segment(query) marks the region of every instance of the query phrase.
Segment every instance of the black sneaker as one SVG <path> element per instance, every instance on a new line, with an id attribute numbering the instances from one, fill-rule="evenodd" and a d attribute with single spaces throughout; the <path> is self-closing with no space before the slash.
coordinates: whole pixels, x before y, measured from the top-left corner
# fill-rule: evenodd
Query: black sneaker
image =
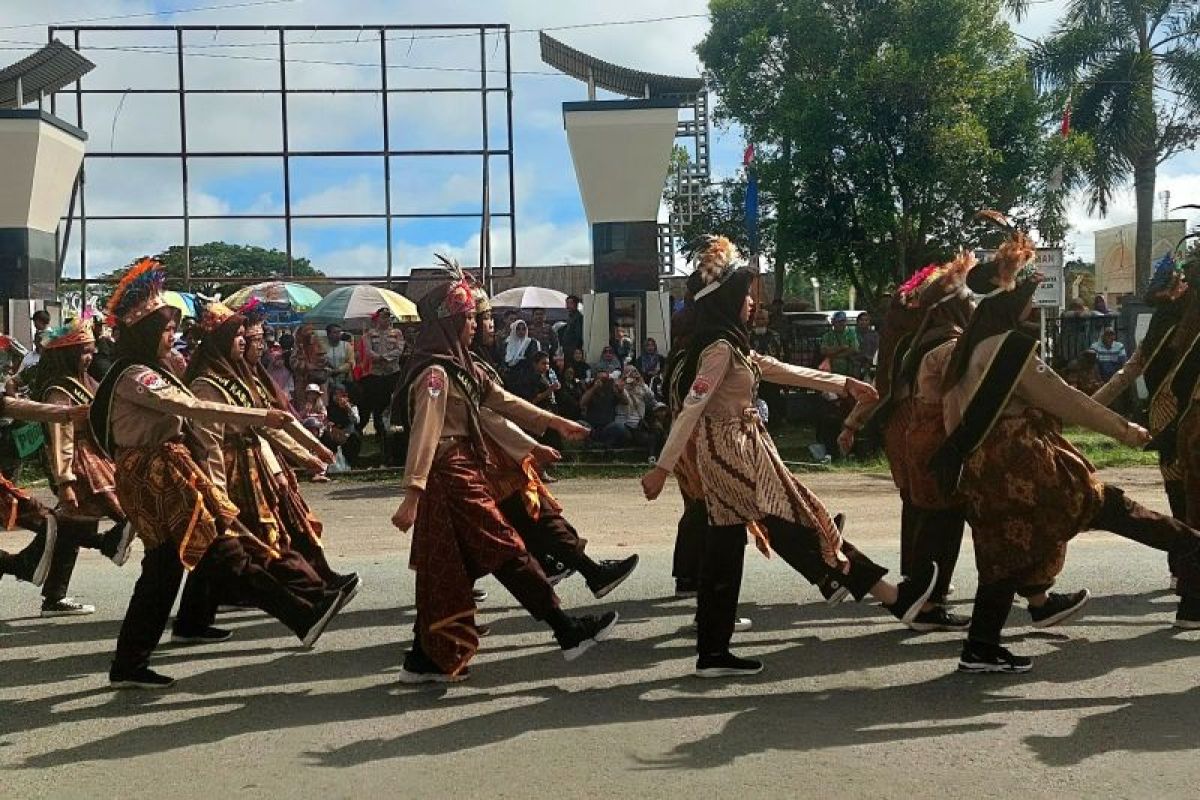
<path id="1" fill-rule="evenodd" d="M 339 593 L 339 597 L 337 609 L 338 613 L 348 606 L 350 603 L 362 589 L 363 583 L 360 577 L 357 573 L 351 573 L 334 580 L 334 581 L 328 585 Z"/>
<path id="2" fill-rule="evenodd" d="M 714 678 L 756 675 L 762 671 L 763 665 L 761 661 L 736 657 L 728 652 L 718 654 L 698 656 L 695 671 L 696 676 L 704 678 Z"/>
<path id="3" fill-rule="evenodd" d="M 312 649 L 329 624 L 340 609 L 342 594 L 331 594 L 322 601 L 316 608 L 316 620 L 301 639 L 304 649 Z"/>
<path id="4" fill-rule="evenodd" d="M 40 612 L 41 618 L 48 618 L 72 616 L 84 616 L 94 614 L 96 610 L 93 605 L 80 603 L 69 597 L 65 597 L 54 601 L 44 600 Z"/>
<path id="5" fill-rule="evenodd" d="M 175 681 L 171 678 L 156 672 L 148 668 L 143 668 L 127 672 L 111 669 L 109 674 L 110 686 L 115 689 L 162 689 L 172 686 Z"/>
<path id="6" fill-rule="evenodd" d="M 831 570 L 817 586 L 828 606 L 836 606 L 850 598 L 851 592 L 845 582 L 846 574 L 836 570 Z M 845 514 L 839 513 L 832 518 L 839 534 L 843 531 L 845 520 Z"/>
<path id="7" fill-rule="evenodd" d="M 639 556 L 635 554 L 623 560 L 601 560 L 597 565 L 599 569 L 593 579 L 586 582 L 596 599 L 603 598 L 627 579 L 638 565 Z"/>
<path id="8" fill-rule="evenodd" d="M 471 589 L 474 602 L 479 603 L 485 601 L 488 597 L 488 593 L 486 590 L 478 588 Z"/>
<path id="9" fill-rule="evenodd" d="M 941 605 L 928 611 L 919 612 L 913 620 L 908 623 L 908 627 L 913 630 L 919 632 L 950 631 L 964 631 L 969 629 L 972 618 L 951 613 Z"/>
<path id="10" fill-rule="evenodd" d="M 575 574 L 576 570 L 571 568 L 556 560 L 542 564 L 543 570 L 550 585 L 555 586 Z"/>
<path id="11" fill-rule="evenodd" d="M 1004 647 L 968 641 L 964 643 L 957 671 L 971 673 L 1026 673 L 1032 669 L 1032 659 L 1016 655 Z"/>
<path id="12" fill-rule="evenodd" d="M 920 613 L 922 607 L 928 600 L 934 589 L 938 576 L 939 568 L 935 562 L 930 562 L 923 568 L 914 570 L 914 576 L 903 580 L 898 587 L 898 600 L 887 609 L 898 619 L 906 624 L 913 622 Z"/>
<path id="13" fill-rule="evenodd" d="M 1177 629 L 1192 630 L 1200 629 L 1200 596 L 1181 596 L 1174 624 Z"/>
<path id="14" fill-rule="evenodd" d="M 232 638 L 233 634 L 231 630 L 210 626 L 202 630 L 193 632 L 173 630 L 170 641 L 175 644 L 207 644 L 224 642 Z"/>
<path id="15" fill-rule="evenodd" d="M 692 579 L 680 578 L 675 579 L 675 597 L 680 598 L 689 598 L 697 596 L 698 592 L 698 582 Z"/>
<path id="16" fill-rule="evenodd" d="M 406 655 L 399 677 L 400 683 L 409 684 L 440 683 L 455 683 L 465 681 L 469 676 L 469 669 L 465 667 L 455 675 L 451 675 L 444 672 L 430 659 L 419 650 L 410 650 Z"/>
<path id="17" fill-rule="evenodd" d="M 1077 592 L 1067 595 L 1056 593 L 1049 593 L 1047 602 L 1039 607 L 1029 606 L 1028 610 L 1032 618 L 1032 626 L 1036 628 L 1047 628 L 1063 624 L 1080 613 L 1090 598 L 1090 593 L 1086 588 Z"/>
<path id="18" fill-rule="evenodd" d="M 556 638 L 562 650 L 565 659 L 572 662 L 598 642 L 608 638 L 619 620 L 619 614 L 613 610 L 601 616 L 588 615 L 573 618 L 571 627 L 562 634 L 556 634 Z"/>
<path id="19" fill-rule="evenodd" d="M 128 559 L 135 536 L 133 527 L 131 522 L 117 524 L 103 535 L 100 552 L 117 566 L 122 567 Z"/>

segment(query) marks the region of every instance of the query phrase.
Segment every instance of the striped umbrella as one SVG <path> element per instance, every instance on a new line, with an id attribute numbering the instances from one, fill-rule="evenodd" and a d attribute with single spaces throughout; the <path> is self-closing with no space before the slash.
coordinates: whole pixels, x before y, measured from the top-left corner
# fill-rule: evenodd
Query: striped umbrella
<path id="1" fill-rule="evenodd" d="M 331 323 L 348 324 L 360 324 L 368 322 L 380 307 L 387 307 L 398 320 L 404 322 L 419 322 L 418 312 L 414 303 L 396 292 L 368 285 L 356 285 L 337 288 L 324 297 L 316 307 L 304 315 L 305 322 L 317 325 L 327 325 Z"/>
<path id="2" fill-rule="evenodd" d="M 252 298 L 266 305 L 285 308 L 302 313 L 310 310 L 319 304 L 322 298 L 318 292 L 302 284 L 279 281 L 270 281 L 245 287 L 230 295 L 224 302 L 231 308 L 239 308 Z"/>
<path id="3" fill-rule="evenodd" d="M 194 294 L 168 290 L 163 293 L 163 298 L 168 305 L 181 311 L 182 316 L 195 318 L 197 317 L 196 298 Z"/>

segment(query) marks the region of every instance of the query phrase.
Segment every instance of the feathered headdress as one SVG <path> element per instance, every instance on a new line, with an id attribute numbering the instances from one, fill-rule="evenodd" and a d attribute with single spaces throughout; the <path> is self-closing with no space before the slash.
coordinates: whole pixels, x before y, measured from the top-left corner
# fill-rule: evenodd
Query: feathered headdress
<path id="1" fill-rule="evenodd" d="M 245 332 L 245 338 L 256 338 L 264 336 L 265 328 L 265 306 L 257 297 L 251 297 L 234 312 L 246 317 Z"/>
<path id="2" fill-rule="evenodd" d="M 203 334 L 211 334 L 222 324 L 236 313 L 221 301 L 207 298 L 199 315 L 199 325 Z"/>
<path id="3" fill-rule="evenodd" d="M 932 264 L 916 272 L 899 290 L 901 300 L 907 307 L 915 309 L 929 309 L 965 291 L 968 277 L 977 265 L 976 257 L 969 251 L 963 250 L 952 260 L 943 264 Z"/>
<path id="4" fill-rule="evenodd" d="M 96 339 L 92 330 L 90 312 L 86 312 L 81 316 L 73 319 L 60 326 L 50 329 L 43 334 L 42 345 L 44 350 L 77 346 L 94 343 Z"/>
<path id="5" fill-rule="evenodd" d="M 1033 276 L 1034 272 L 1031 263 L 1036 255 L 1036 248 L 1028 233 L 1017 226 L 1003 214 L 997 211 L 987 209 L 977 213 L 974 218 L 988 223 L 1009 233 L 1008 239 L 1000 245 L 993 259 L 971 271 L 968 282 L 969 287 L 977 294 L 990 295 L 1015 289 L 1019 283 Z"/>
<path id="6" fill-rule="evenodd" d="M 464 271 L 456 260 L 439 254 L 435 254 L 447 278 L 451 281 L 451 285 L 436 309 L 437 318 L 445 318 L 459 314 L 471 314 L 476 312 L 476 302 L 474 294 L 474 281 Z"/>
<path id="7" fill-rule="evenodd" d="M 157 260 L 150 258 L 143 258 L 127 271 L 118 284 L 106 308 L 106 313 L 111 321 L 118 321 L 127 326 L 131 326 L 155 311 L 167 305 L 163 293 L 166 277 L 165 268 Z"/>
<path id="8" fill-rule="evenodd" d="M 694 262 L 696 273 L 700 276 L 703 286 L 694 296 L 694 300 L 698 301 L 716 291 L 736 271 L 740 256 L 738 249 L 727 237 L 708 234 L 704 234 L 689 247 L 688 258 Z"/>

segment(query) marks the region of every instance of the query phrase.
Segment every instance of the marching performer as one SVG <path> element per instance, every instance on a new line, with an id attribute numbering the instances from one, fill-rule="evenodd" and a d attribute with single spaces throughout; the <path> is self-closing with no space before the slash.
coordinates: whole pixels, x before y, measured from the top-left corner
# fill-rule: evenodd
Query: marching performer
<path id="1" fill-rule="evenodd" d="M 99 550 L 120 567 L 127 559 L 133 536 L 116 495 L 113 461 L 101 452 L 85 419 L 77 422 L 46 423 L 50 485 L 60 499 L 56 514 L 59 535 L 43 592 L 42 617 L 90 614 L 94 607 L 76 602 L 66 595 L 81 545 Z M 96 348 L 91 319 L 78 318 L 60 327 L 47 331 L 43 339 L 43 350 L 33 390 L 43 402 L 60 407 L 87 409 L 92 402 L 98 382 L 88 373 Z M 107 517 L 117 524 L 102 536 L 98 530 L 100 521 Z"/>
<path id="2" fill-rule="evenodd" d="M 343 592 L 343 608 L 359 590 L 358 576 L 351 575 L 335 584 L 328 582 L 294 549 L 291 536 L 280 515 L 282 468 L 274 453 L 256 427 L 208 420 L 195 426 L 196 435 L 208 457 L 200 463 L 210 481 L 239 508 L 238 520 L 268 550 L 267 570 L 290 576 L 290 588 L 315 603 L 331 590 Z M 205 304 L 200 317 L 201 340 L 189 364 L 185 378 L 190 390 L 200 400 L 245 408 L 258 408 L 251 384 L 253 378 L 244 366 L 246 318 L 216 301 Z M 212 626 L 220 599 L 200 574 L 189 575 L 181 605 L 190 615 L 177 615 L 171 641 L 185 643 L 224 641 L 232 633 Z M 324 466 L 314 455 L 303 454 L 312 464 Z"/>
<path id="3" fill-rule="evenodd" d="M 407 402 L 410 435 L 404 480 L 404 498 L 391 520 L 402 532 L 414 527 L 410 566 L 416 573 L 417 635 L 404 663 L 400 680 L 411 683 L 457 681 L 467 677 L 467 664 L 479 647 L 471 585 L 480 577 L 492 573 L 535 618 L 549 624 L 566 659 L 571 660 L 610 635 L 619 615 L 570 617 L 561 610 L 555 593 L 519 536 L 497 508 L 485 471 L 488 455 L 481 427 L 481 409 L 486 407 L 536 433 L 552 428 L 570 440 L 586 436 L 586 428 L 527 404 L 496 385 L 474 363 L 469 349 L 475 334 L 475 305 L 472 288 L 459 269 L 450 269 L 450 278 L 430 290 L 418 305 L 422 322 L 413 354 L 399 388 Z"/>
<path id="4" fill-rule="evenodd" d="M 40 587 L 46 581 L 58 543 L 58 521 L 48 509 L 31 495 L 0 474 L 0 524 L 6 531 L 18 527 L 34 532 L 35 538 L 17 554 L 0 550 L 0 577 L 7 574 Z M 74 424 L 87 419 L 89 411 L 87 406 L 66 407 L 41 403 L 10 396 L 0 386 L 0 415 L 16 420 L 54 424 Z M 106 539 L 104 553 L 111 559 L 123 559 L 127 553 L 127 542 L 123 545 L 118 531 L 115 538 Z"/>
<path id="5" fill-rule="evenodd" d="M 558 452 L 537 442 L 490 409 L 480 408 L 483 437 L 496 464 L 488 471 L 499 510 L 521 537 L 529 551 L 543 564 L 552 563 L 564 567 L 559 579 L 575 572 L 580 573 L 596 599 L 605 597 L 631 575 L 639 560 L 636 554 L 621 560 L 594 561 L 585 552 L 586 542 L 562 514 L 562 508 L 538 475 L 542 465 L 562 458 Z M 501 377 L 489 360 L 495 339 L 495 327 L 489 298 L 480 286 L 474 287 L 476 330 L 470 353 L 477 367 L 498 387 L 504 386 Z M 454 267 L 452 262 L 442 259 L 447 266 Z M 558 583 L 554 577 L 549 577 L 552 584 Z"/>
<path id="6" fill-rule="evenodd" d="M 930 463 L 947 495 L 961 490 L 972 529 L 979 580 L 972 622 L 958 667 L 965 672 L 1026 672 L 1033 662 L 1000 646 L 1001 632 L 1017 593 L 1027 598 L 1034 627 L 1061 625 L 1080 612 L 1090 596 L 1086 589 L 1070 594 L 1049 593 L 1063 565 L 1069 540 L 1082 531 L 1101 528 L 1169 553 L 1180 566 L 1180 620 L 1186 619 L 1200 590 L 1199 537 L 1179 521 L 1146 510 L 1097 478 L 1094 467 L 1059 433 L 1064 423 L 1084 426 L 1132 446 L 1142 447 L 1150 440 L 1147 430 L 1128 422 L 1068 385 L 1036 355 L 1037 339 L 1023 334 L 1040 276 L 1017 277 L 1036 252 L 1027 237 L 1019 231 L 1000 247 L 994 260 L 972 270 L 967 282 L 982 297 L 945 368 L 943 407 L 947 439 Z"/>
<path id="7" fill-rule="evenodd" d="M 245 408 L 199 400 L 163 364 L 171 348 L 179 312 L 168 306 L 162 295 L 165 271 L 157 262 L 146 258 L 127 272 L 108 303 L 118 331 L 117 360 L 97 390 L 89 419 L 99 447 L 115 458 L 117 498 L 146 548 L 141 570 L 121 629 L 109 677 L 114 688 L 162 688 L 174 681 L 149 668 L 149 659 L 164 630 L 184 572 L 198 573 L 221 595 L 244 598 L 281 620 L 308 647 L 312 647 L 346 599 L 332 590 L 317 598 L 302 596 L 290 588 L 291 580 L 303 580 L 305 576 L 273 574 L 268 568 L 271 551 L 251 535 L 238 520 L 239 510 L 198 464 L 221 456 L 201 447 L 192 423 L 214 423 L 281 428 L 292 418 L 280 411 Z"/>
<path id="8" fill-rule="evenodd" d="M 697 464 L 710 520 L 702 566 L 698 606 L 697 675 L 707 678 L 761 672 L 761 662 L 735 657 L 729 651 L 739 591 L 747 528 L 820 589 L 829 603 L 873 594 L 900 620 L 910 622 L 928 599 L 938 576 L 936 564 L 914 567 L 912 578 L 897 586 L 882 579 L 887 572 L 841 538 L 841 530 L 822 504 L 784 465 L 755 408 L 755 390 L 760 379 L 856 397 L 874 397 L 873 387 L 853 379 L 788 365 L 751 351 L 748 326 L 753 314 L 752 273 L 737 268 L 739 254 L 725 237 L 705 237 L 688 287 L 695 301 L 696 326 L 685 358 L 672 378 L 672 385 L 691 387 L 655 468 L 642 478 L 645 495 L 650 501 L 658 497 L 692 436 L 696 435 Z"/>

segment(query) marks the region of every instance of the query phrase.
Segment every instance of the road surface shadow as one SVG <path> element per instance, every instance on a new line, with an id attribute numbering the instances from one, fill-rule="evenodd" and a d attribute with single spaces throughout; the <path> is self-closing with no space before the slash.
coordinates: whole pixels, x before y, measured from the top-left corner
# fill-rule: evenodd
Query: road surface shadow
<path id="1" fill-rule="evenodd" d="M 396 734 L 305 755 L 317 766 L 342 767 L 413 756 L 455 753 L 492 745 L 531 733 L 726 714 L 732 716 L 720 733 L 682 744 L 659 756 L 642 758 L 645 769 L 707 769 L 765 750 L 801 751 L 1002 729 L 1012 715 L 1056 709 L 1112 709 L 1086 717 L 1067 737 L 1029 737 L 1025 743 L 1047 766 L 1069 765 L 1112 750 L 1162 751 L 1192 750 L 1196 742 L 1182 709 L 1194 707 L 1197 691 L 1116 697 L 1086 696 L 1056 700 L 1015 697 L 1021 677 L 964 675 L 952 674 L 959 644 L 956 636 L 913 637 L 872 608 L 780 605 L 754 607 L 755 631 L 738 639 L 765 656 L 767 672 L 742 682 L 735 696 L 721 696 L 725 683 L 700 681 L 687 674 L 694 641 L 683 628 L 640 638 L 634 624 L 575 663 L 563 663 L 550 638 L 515 641 L 506 634 L 486 639 L 470 681 L 461 687 L 400 689 L 393 680 L 410 634 L 406 626 L 388 641 L 351 649 L 286 652 L 256 662 L 219 665 L 182 680 L 178 692 L 144 695 L 92 689 L 0 704 L 0 733 L 6 738 L 31 730 L 101 719 L 114 721 L 111 733 L 93 741 L 29 756 L 18 768 L 40 768 L 169 752 L 255 733 L 388 717 Z M 1087 640 L 1085 627 L 1070 631 L 1036 662 L 1033 679 L 1065 684 L 1095 678 L 1117 670 L 1195 657 L 1200 646 L 1158 627 L 1129 639 Z M 931 681 L 874 689 L 782 690 L 783 683 L 836 676 L 868 668 L 899 666 L 914 661 L 944 662 L 945 673 Z M 18 666 L 53 680 L 93 673 L 106 657 L 93 654 Z M 689 605 L 672 600 L 609 603 L 634 621 L 689 612 Z M 178 658 L 217 662 L 248 653 L 217 649 L 179 653 Z M 568 691 L 555 684 L 568 676 L 595 676 L 602 686 Z M 677 676 L 638 681 L 639 674 L 662 663 L 680 668 Z M 1099 599 L 1093 613 L 1115 616 L 1131 598 Z M 515 615 L 496 619 L 497 629 L 526 632 L 527 618 Z M 421 711 L 455 709 L 453 721 L 427 725 Z M 827 639 L 816 635 L 832 617 L 849 634 Z M 149 723 L 172 712 L 188 718 Z M 337 681 L 354 681 L 355 688 L 338 691 Z M 70 701 L 106 697 L 106 702 L 87 704 Z M 7 663 L 2 681 L 12 676 L 14 664 Z M 823 623 L 806 635 L 810 620 Z M 364 608 L 364 618 L 381 612 Z"/>

